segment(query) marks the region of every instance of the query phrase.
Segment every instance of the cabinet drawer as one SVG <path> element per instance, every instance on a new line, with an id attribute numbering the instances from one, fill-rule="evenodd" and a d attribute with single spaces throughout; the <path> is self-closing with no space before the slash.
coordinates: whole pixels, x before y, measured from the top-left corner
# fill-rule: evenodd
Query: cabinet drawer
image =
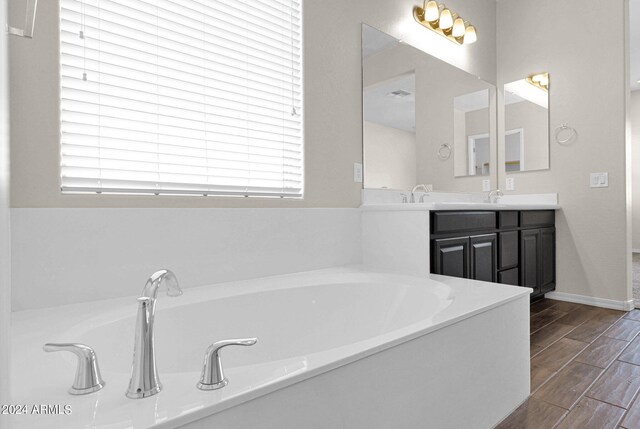
<path id="1" fill-rule="evenodd" d="M 518 228 L 518 211 L 500 211 L 498 214 L 499 221 L 498 224 L 500 229 L 514 228 Z"/>
<path id="2" fill-rule="evenodd" d="M 555 211 L 551 210 L 538 210 L 534 211 L 520 211 L 520 227 L 534 227 L 555 226 Z"/>
<path id="3" fill-rule="evenodd" d="M 432 234 L 437 234 L 461 232 L 481 231 L 490 230 L 495 230 L 496 226 L 496 212 L 488 211 L 484 212 L 480 211 L 478 212 L 437 212 L 433 214 Z"/>
<path id="4" fill-rule="evenodd" d="M 519 240 L 518 231 L 511 231 L 509 232 L 504 232 L 499 234 L 499 247 L 498 270 L 502 270 L 510 268 L 517 267 L 519 262 Z"/>
<path id="5" fill-rule="evenodd" d="M 518 268 L 513 268 L 513 269 L 502 271 L 498 273 L 498 282 L 502 284 L 515 285 L 515 286 L 519 285 L 519 272 Z"/>

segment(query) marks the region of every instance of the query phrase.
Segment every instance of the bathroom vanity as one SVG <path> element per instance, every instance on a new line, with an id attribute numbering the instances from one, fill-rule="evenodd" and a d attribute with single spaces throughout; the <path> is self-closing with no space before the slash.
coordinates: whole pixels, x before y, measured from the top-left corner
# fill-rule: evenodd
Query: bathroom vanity
<path id="1" fill-rule="evenodd" d="M 533 289 L 531 300 L 542 298 L 544 294 L 555 290 L 555 212 L 551 210 L 532 210 L 468 211 L 430 211 L 431 273 L 457 277 L 529 287 Z"/>
<path id="2" fill-rule="evenodd" d="M 424 196 L 425 203 L 397 203 L 403 199 L 398 191 L 363 190 L 362 233 L 363 261 L 365 265 L 390 271 L 420 276 L 441 275 L 532 288 L 531 299 L 536 300 L 556 289 L 556 235 L 555 224 L 556 210 L 560 209 L 557 194 L 508 195 L 501 198 L 499 203 L 487 203 L 483 194 L 442 193 L 434 192 Z"/>

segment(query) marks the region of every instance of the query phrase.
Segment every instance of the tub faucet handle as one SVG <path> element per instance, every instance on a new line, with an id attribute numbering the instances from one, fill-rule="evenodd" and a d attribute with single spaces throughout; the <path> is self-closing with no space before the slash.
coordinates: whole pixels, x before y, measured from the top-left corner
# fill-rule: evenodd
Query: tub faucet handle
<path id="1" fill-rule="evenodd" d="M 78 364 L 74 383 L 68 392 L 73 395 L 83 395 L 92 393 L 100 390 L 104 387 L 105 383 L 101 377 L 95 351 L 90 347 L 84 344 L 64 343 L 58 344 L 48 343 L 43 346 L 43 350 L 46 352 L 66 351 L 74 353 L 78 358 Z"/>
<path id="2" fill-rule="evenodd" d="M 243 346 L 251 346 L 257 343 L 257 338 L 249 338 L 247 339 L 234 339 L 219 341 L 209 346 L 205 354 L 203 371 L 200 380 L 197 385 L 198 389 L 203 390 L 216 390 L 224 387 L 228 384 L 228 380 L 224 377 L 220 354 L 220 350 L 225 347 L 234 345 Z"/>

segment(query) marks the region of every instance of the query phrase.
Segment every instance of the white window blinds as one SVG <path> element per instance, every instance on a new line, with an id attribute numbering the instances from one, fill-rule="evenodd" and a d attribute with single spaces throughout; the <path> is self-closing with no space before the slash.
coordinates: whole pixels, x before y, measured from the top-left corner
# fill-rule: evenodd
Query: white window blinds
<path id="1" fill-rule="evenodd" d="M 302 47 L 301 0 L 60 0 L 61 96 L 61 183 L 63 192 L 139 193 L 300 197 L 303 191 Z"/>

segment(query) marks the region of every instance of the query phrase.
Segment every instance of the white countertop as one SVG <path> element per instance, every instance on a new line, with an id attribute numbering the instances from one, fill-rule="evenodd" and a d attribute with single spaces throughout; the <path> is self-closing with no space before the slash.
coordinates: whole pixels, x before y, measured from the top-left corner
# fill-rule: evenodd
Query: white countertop
<path id="1" fill-rule="evenodd" d="M 562 206 L 555 204 L 516 203 L 487 203 L 465 202 L 435 202 L 431 203 L 404 203 L 382 204 L 376 204 L 362 205 L 361 209 L 367 211 L 427 211 L 460 210 L 494 210 L 498 211 L 509 210 L 559 210 Z"/>
<path id="2" fill-rule="evenodd" d="M 398 190 L 378 190 L 364 189 L 361 208 L 366 211 L 411 211 L 476 210 L 560 210 L 558 193 L 536 194 L 509 194 L 500 196 L 497 203 L 487 203 L 487 193 L 466 193 L 444 192 L 414 193 Z M 421 203 L 401 203 L 402 199 L 411 200 L 410 195 L 417 201 L 425 201 Z"/>

